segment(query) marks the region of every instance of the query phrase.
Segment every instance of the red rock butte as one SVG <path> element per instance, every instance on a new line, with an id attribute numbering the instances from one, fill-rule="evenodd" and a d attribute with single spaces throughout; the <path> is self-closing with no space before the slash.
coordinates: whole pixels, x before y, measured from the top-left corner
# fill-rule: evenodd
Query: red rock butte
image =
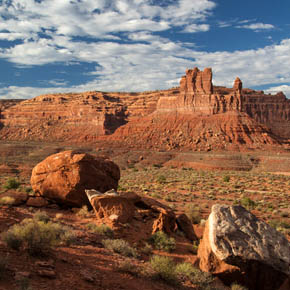
<path id="1" fill-rule="evenodd" d="M 92 92 L 44 95 L 28 100 L 4 100 L 0 101 L 0 140 L 24 140 L 90 142 L 101 141 L 122 144 L 128 147 L 137 148 L 176 150 L 211 150 L 260 149 L 266 146 L 274 146 L 289 145 L 290 131 L 290 101 L 281 91 L 275 95 L 266 94 L 262 91 L 242 88 L 242 82 L 237 76 L 232 88 L 212 85 L 212 68 L 206 68 L 202 71 L 196 68 L 186 70 L 186 75 L 181 78 L 180 87 L 174 88 L 168 90 L 137 93 Z"/>

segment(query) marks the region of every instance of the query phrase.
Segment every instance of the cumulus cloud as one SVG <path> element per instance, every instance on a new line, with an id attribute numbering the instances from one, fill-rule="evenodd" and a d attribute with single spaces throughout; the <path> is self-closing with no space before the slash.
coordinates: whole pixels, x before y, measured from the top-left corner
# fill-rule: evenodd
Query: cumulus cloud
<path id="1" fill-rule="evenodd" d="M 278 86 L 275 86 L 271 87 L 264 91 L 267 93 L 275 94 L 282 91 L 284 94 L 290 98 L 290 85 L 282 85 Z"/>
<path id="2" fill-rule="evenodd" d="M 289 73 L 290 61 L 288 56 L 290 48 L 290 39 L 286 39 L 278 44 L 254 50 L 250 50 L 230 52 L 214 52 L 198 51 L 193 43 L 171 41 L 170 31 L 192 33 L 209 31 L 210 27 L 206 20 L 216 5 L 213 1 L 205 0 L 118 0 L 114 1 L 104 0 L 88 0 L 84 1 L 72 0 L 44 0 L 40 1 L 28 0 L 9 0 L 1 2 L 0 11 L 0 40 L 6 40 L 8 45 L 0 49 L 0 58 L 4 59 L 19 66 L 36 66 L 59 63 L 68 65 L 72 63 L 91 63 L 96 69 L 88 72 L 79 72 L 96 78 L 77 86 L 67 86 L 66 80 L 55 78 L 47 81 L 48 88 L 8 86 L 0 89 L 0 97 L 11 98 L 28 98 L 45 93 L 95 90 L 112 91 L 136 91 L 160 89 L 178 85 L 179 80 L 185 69 L 197 66 L 201 68 L 208 67 L 213 67 L 215 84 L 231 86 L 235 76 L 240 76 L 246 86 L 252 86 L 273 83 L 282 84 L 281 75 L 284 75 L 283 84 L 290 83 L 290 77 Z M 243 28 L 258 30 L 274 28 L 271 24 L 255 23 L 250 24 L 250 20 L 239 24 Z M 220 23 L 220 27 L 227 27 L 227 22 Z"/>

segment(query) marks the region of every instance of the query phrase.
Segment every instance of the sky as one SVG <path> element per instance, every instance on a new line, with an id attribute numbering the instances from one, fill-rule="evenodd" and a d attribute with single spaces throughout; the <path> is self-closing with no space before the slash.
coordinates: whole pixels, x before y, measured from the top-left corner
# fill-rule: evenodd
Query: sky
<path id="1" fill-rule="evenodd" d="M 0 99 L 16 99 L 29 98 L 48 93 L 95 91 L 121 91 L 132 92 L 168 89 L 179 85 L 179 81 L 187 68 L 200 67 L 198 68 L 213 67 L 213 84 L 232 87 L 234 79 L 238 76 L 243 82 L 243 86 L 271 93 L 283 91 L 290 99 L 290 0 L 148 0 L 0 0 Z"/>

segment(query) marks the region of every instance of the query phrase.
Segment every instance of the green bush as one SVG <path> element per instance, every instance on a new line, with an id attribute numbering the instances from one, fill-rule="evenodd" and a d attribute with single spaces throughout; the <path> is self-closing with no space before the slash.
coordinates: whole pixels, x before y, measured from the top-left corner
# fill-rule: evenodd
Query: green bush
<path id="1" fill-rule="evenodd" d="M 103 235 L 109 238 L 113 238 L 114 234 L 114 231 L 108 226 L 104 224 L 98 225 L 97 225 L 93 223 L 89 223 L 87 226 L 88 230 L 94 233 L 99 233 L 97 234 Z"/>
<path id="2" fill-rule="evenodd" d="M 288 234 L 289 236 L 290 232 L 290 223 L 283 221 L 273 219 L 268 222 L 270 226 L 274 228 L 278 231 L 282 232 L 284 234 Z"/>
<path id="3" fill-rule="evenodd" d="M 40 221 L 35 218 L 33 219 L 27 219 L 23 220 L 20 224 L 16 224 L 9 228 L 7 232 L 3 234 L 3 238 L 7 245 L 13 249 L 19 250 L 22 245 L 32 255 L 39 255 L 43 254 L 53 247 L 63 244 L 68 245 L 72 243 L 74 239 L 74 234 L 68 228 L 56 223 Z"/>
<path id="4" fill-rule="evenodd" d="M 229 175 L 225 175 L 223 178 L 224 183 L 225 182 L 229 182 L 230 180 L 230 176 Z"/>
<path id="5" fill-rule="evenodd" d="M 194 269 L 191 263 L 186 263 L 186 262 L 184 263 L 180 263 L 176 265 L 175 271 L 176 273 L 182 280 L 187 279 L 194 273 Z"/>
<path id="6" fill-rule="evenodd" d="M 192 247 L 192 253 L 196 255 L 198 251 L 199 243 L 198 241 L 194 241 Z"/>
<path id="7" fill-rule="evenodd" d="M 33 216 L 33 219 L 37 221 L 41 221 L 45 223 L 49 222 L 50 218 L 46 212 L 41 211 L 37 211 Z"/>
<path id="8" fill-rule="evenodd" d="M 154 255 L 150 260 L 150 265 L 153 271 L 154 275 L 154 277 L 158 278 L 170 283 L 177 283 L 178 281 L 177 276 L 175 270 L 175 264 L 172 258 L 163 256 Z"/>
<path id="9" fill-rule="evenodd" d="M 119 262 L 118 265 L 118 271 L 126 273 L 128 273 L 134 276 L 138 276 L 140 271 L 140 269 L 136 264 L 132 263 L 132 259 L 130 258 L 126 258 L 126 259 Z"/>
<path id="10" fill-rule="evenodd" d="M 150 240 L 156 249 L 161 250 L 167 251 L 169 252 L 173 251 L 176 247 L 175 239 L 173 238 L 168 237 L 164 232 L 160 231 L 158 231 L 151 236 Z"/>
<path id="11" fill-rule="evenodd" d="M 249 289 L 236 283 L 233 283 L 231 286 L 231 290 L 246 290 Z"/>
<path id="12" fill-rule="evenodd" d="M 200 288 L 197 289 L 208 289 L 213 281 L 213 278 L 209 273 L 203 272 L 196 268 L 195 269 L 192 264 L 184 262 L 186 263 L 181 263 L 176 265 L 175 272 L 179 279 L 183 281 L 189 280 L 194 284 Z"/>
<path id="13" fill-rule="evenodd" d="M 78 211 L 76 215 L 83 218 L 86 218 L 90 216 L 90 213 L 87 206 L 85 205 L 83 206 L 82 207 L 79 211 Z"/>
<path id="14" fill-rule="evenodd" d="M 124 256 L 131 257 L 138 257 L 137 250 L 129 245 L 125 240 L 119 239 L 106 239 L 102 241 L 102 242 L 105 248 L 106 248 L 113 251 L 114 252 L 120 254 Z"/>
<path id="15" fill-rule="evenodd" d="M 164 175 L 160 175 L 159 177 L 158 175 L 157 181 L 158 183 L 163 184 L 166 182 L 166 177 Z"/>
<path id="16" fill-rule="evenodd" d="M 141 250 L 141 252 L 146 255 L 151 255 L 152 251 L 152 246 L 150 244 L 146 243 L 145 244 L 144 246 Z"/>
<path id="17" fill-rule="evenodd" d="M 248 197 L 243 197 L 240 201 L 241 205 L 245 207 L 247 210 L 254 209 L 256 205 L 256 203 Z"/>
<path id="18" fill-rule="evenodd" d="M 25 187 L 24 191 L 29 194 L 30 193 L 34 192 L 32 191 L 34 190 L 30 187 Z"/>
<path id="19" fill-rule="evenodd" d="M 0 200 L 0 205 L 12 205 L 15 201 L 16 200 L 12 197 L 8 196 L 3 196 L 5 197 L 1 197 Z"/>
<path id="20" fill-rule="evenodd" d="M 185 209 L 185 213 L 188 217 L 192 223 L 197 224 L 201 221 L 202 217 L 201 218 L 200 208 L 197 206 L 191 203 L 189 205 L 188 203 Z"/>
<path id="21" fill-rule="evenodd" d="M 4 185 L 4 189 L 8 189 L 6 190 L 12 189 L 16 189 L 20 186 L 20 182 L 14 178 L 9 178 Z"/>

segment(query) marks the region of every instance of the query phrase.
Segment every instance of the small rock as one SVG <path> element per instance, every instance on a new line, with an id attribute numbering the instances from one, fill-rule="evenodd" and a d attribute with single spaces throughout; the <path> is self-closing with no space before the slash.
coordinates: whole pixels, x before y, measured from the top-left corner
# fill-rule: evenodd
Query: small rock
<path id="1" fill-rule="evenodd" d="M 105 192 L 104 194 L 110 196 L 118 196 L 119 195 L 117 191 L 113 189 L 110 190 Z"/>
<path id="2" fill-rule="evenodd" d="M 42 270 L 38 270 L 37 273 L 39 276 L 48 278 L 52 279 L 56 278 L 56 274 L 54 270 L 50 269 L 40 269 Z"/>
<path id="3" fill-rule="evenodd" d="M 36 261 L 35 264 L 36 266 L 44 268 L 54 268 L 55 266 L 54 267 L 54 262 L 52 261 Z"/>
<path id="4" fill-rule="evenodd" d="M 27 206 L 36 207 L 45 207 L 49 204 L 47 200 L 42 197 L 32 197 L 28 198 L 28 199 L 26 203 Z"/>

